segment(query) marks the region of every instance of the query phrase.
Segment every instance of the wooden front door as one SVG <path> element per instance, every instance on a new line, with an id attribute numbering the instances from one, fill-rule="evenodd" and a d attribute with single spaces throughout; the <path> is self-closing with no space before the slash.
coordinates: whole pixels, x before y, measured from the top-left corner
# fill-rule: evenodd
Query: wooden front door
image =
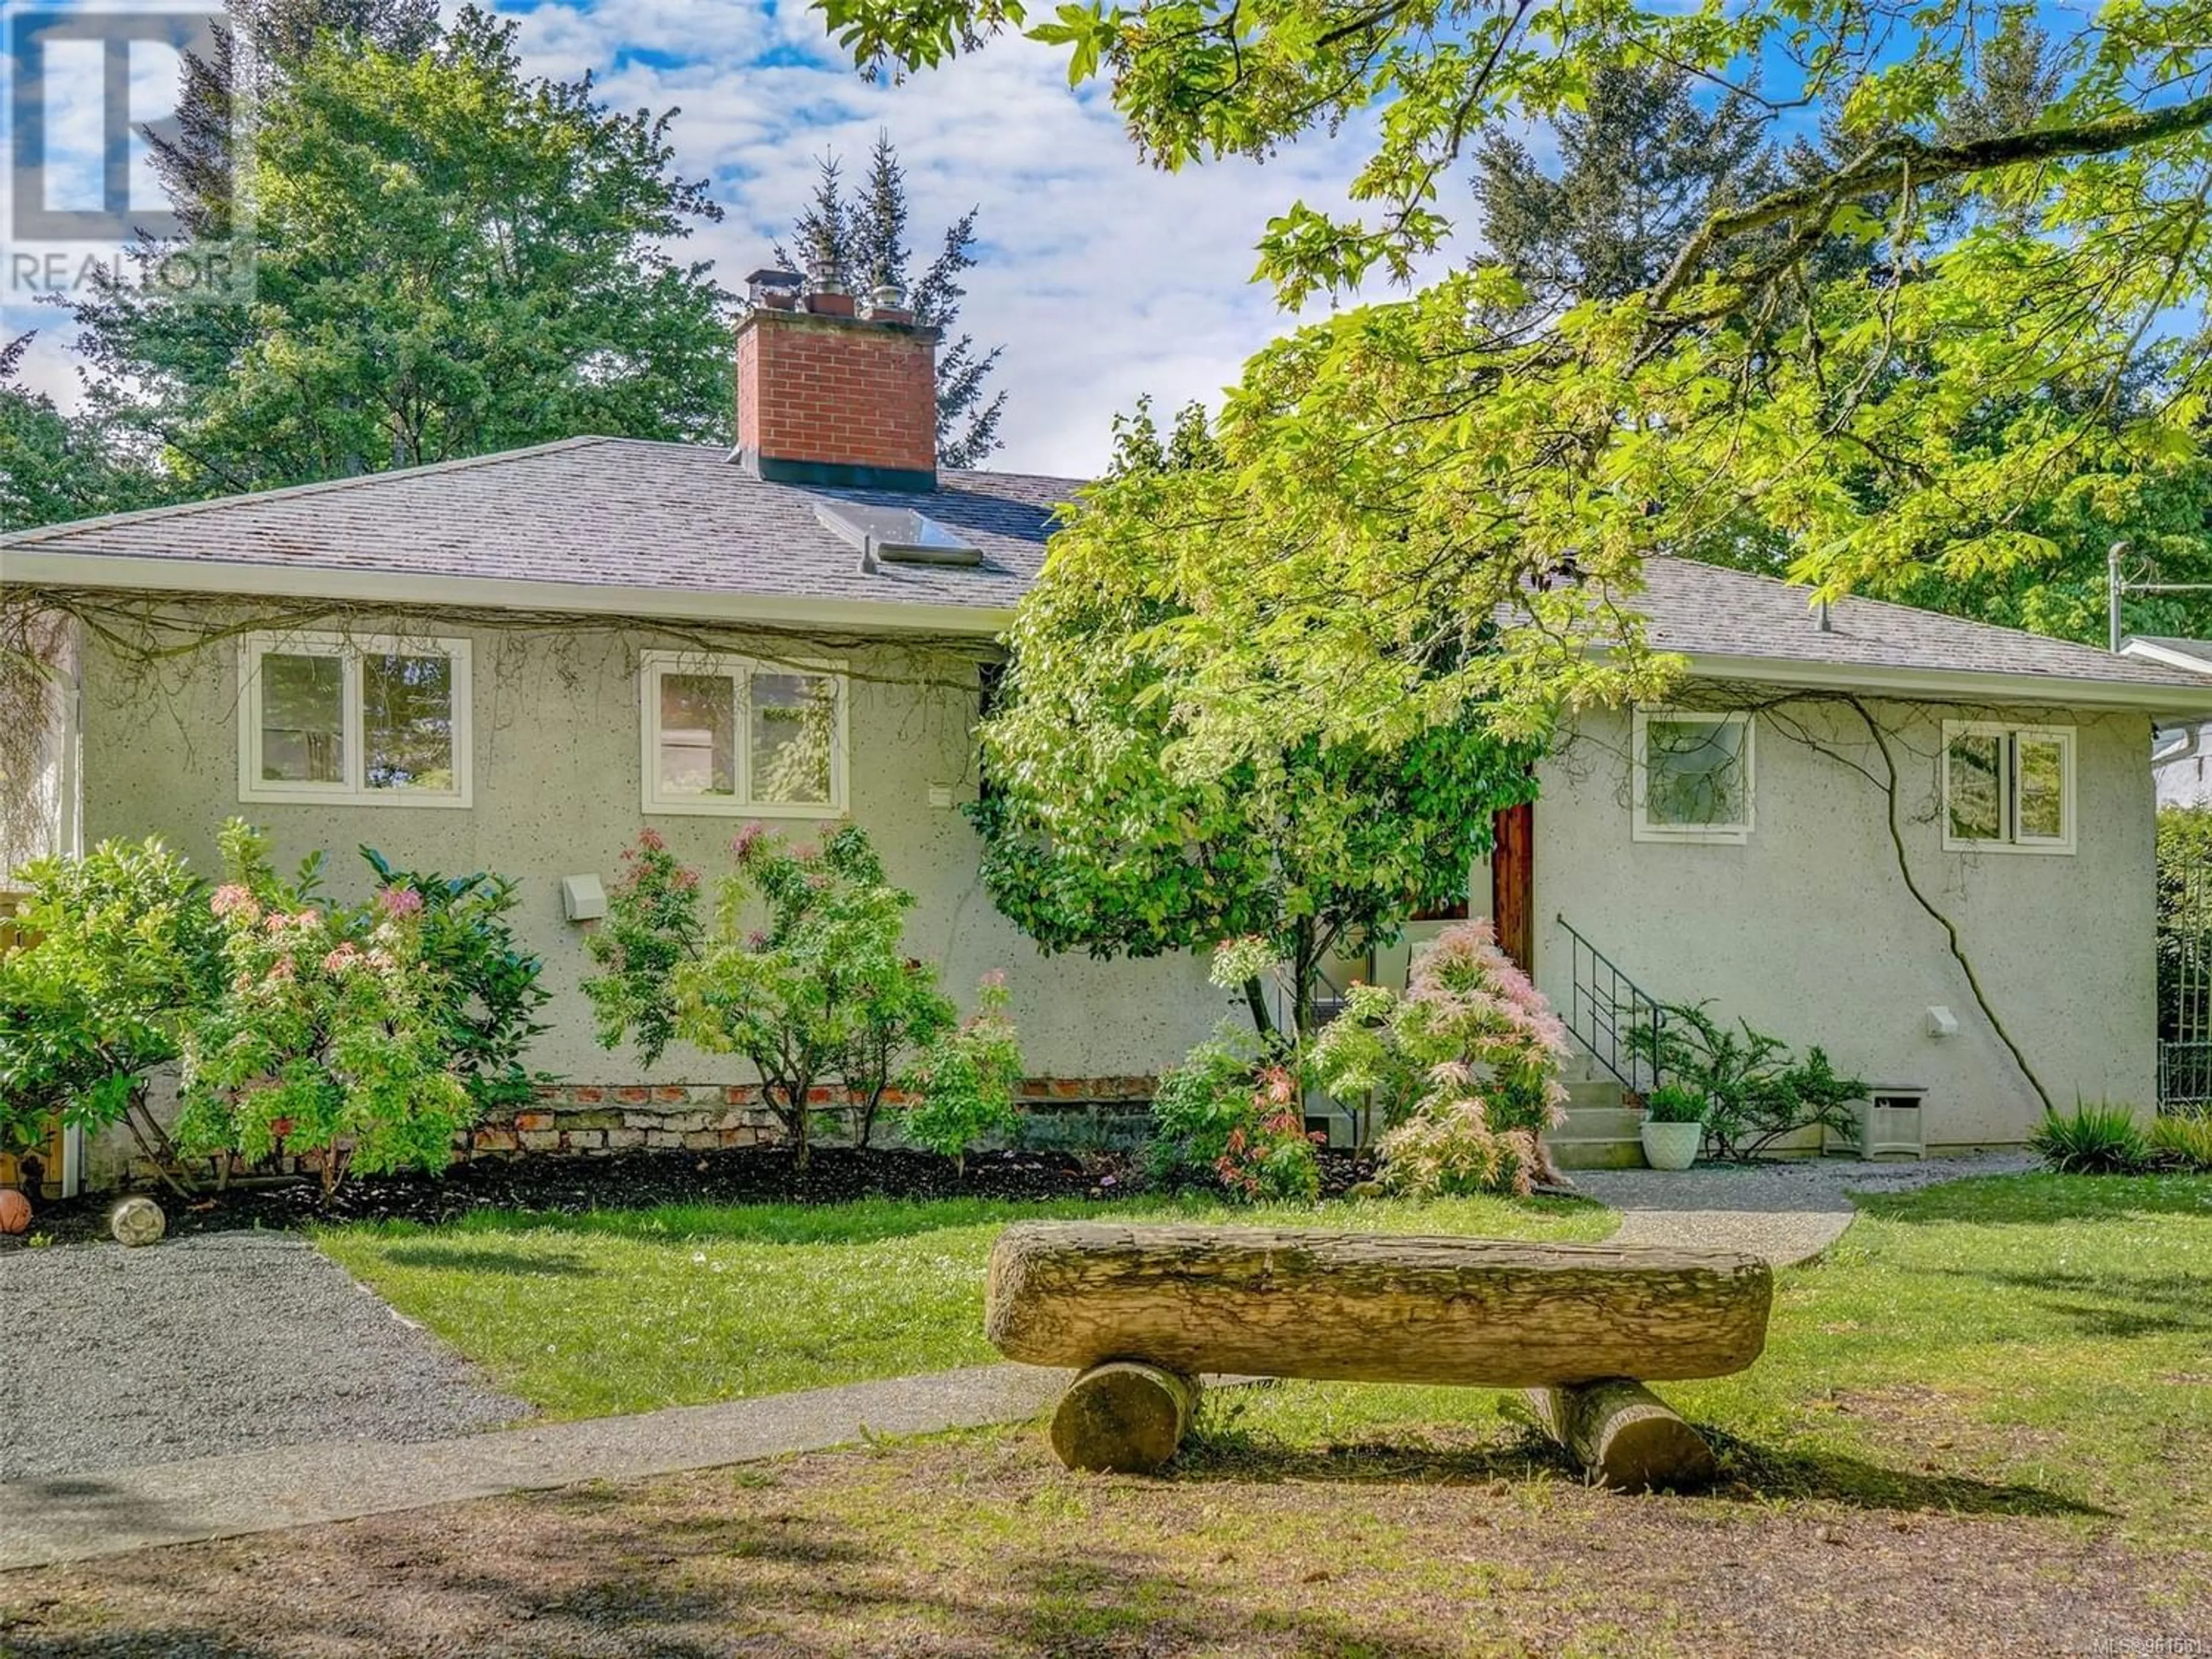
<path id="1" fill-rule="evenodd" d="M 1492 915 L 1498 940 L 1508 955 L 1526 972 L 1534 972 L 1533 803 L 1524 803 L 1497 812 L 1494 818 L 1494 844 L 1492 857 Z"/>

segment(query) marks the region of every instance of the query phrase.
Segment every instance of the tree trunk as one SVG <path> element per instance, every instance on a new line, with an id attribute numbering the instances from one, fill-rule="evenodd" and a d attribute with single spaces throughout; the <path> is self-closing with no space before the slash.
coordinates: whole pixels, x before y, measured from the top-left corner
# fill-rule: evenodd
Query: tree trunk
<path id="1" fill-rule="evenodd" d="M 1706 1442 L 1676 1413 L 1639 1382 L 1617 1378 L 1583 1385 L 1528 1389 L 1526 1395 L 1542 1428 L 1575 1455 L 1601 1485 L 1626 1491 L 1689 1487 L 1710 1483 L 1717 1472 L 1717 1461 Z"/>
<path id="2" fill-rule="evenodd" d="M 1274 1036 L 1275 1028 L 1266 1003 L 1265 987 L 1257 976 L 1246 978 L 1243 988 L 1256 1032 L 1264 1038 Z"/>
<path id="3" fill-rule="evenodd" d="M 1164 1465 L 1174 1455 L 1194 1419 L 1200 1391 L 1196 1378 L 1135 1362 L 1114 1361 L 1086 1370 L 1066 1392 L 1054 1414 L 1048 1434 L 1054 1450 L 1066 1467 L 1081 1470 L 1150 1474 Z"/>
<path id="4" fill-rule="evenodd" d="M 991 1255 L 985 1332 L 1008 1357 L 1036 1364 L 1086 1367 L 1110 1359 L 1139 1359 L 1173 1371 L 1503 1387 L 1577 1383 L 1627 1376 L 1656 1379 L 1709 1377 L 1745 1369 L 1761 1352 L 1772 1291 L 1765 1262 L 1730 1252 L 1284 1231 L 1033 1222 L 1006 1229 Z"/>

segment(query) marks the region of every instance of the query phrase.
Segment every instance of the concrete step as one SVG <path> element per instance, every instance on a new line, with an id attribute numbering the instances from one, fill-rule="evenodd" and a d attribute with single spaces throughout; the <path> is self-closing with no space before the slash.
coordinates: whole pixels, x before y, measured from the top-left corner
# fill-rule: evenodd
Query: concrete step
<path id="1" fill-rule="evenodd" d="M 1622 1085 L 1615 1079 L 1607 1077 L 1570 1080 L 1567 1085 L 1571 1110 L 1587 1109 L 1620 1109 L 1626 1100 Z"/>
<path id="2" fill-rule="evenodd" d="M 1565 1123 L 1555 1132 L 1557 1135 L 1577 1139 L 1638 1140 L 1644 1114 L 1619 1105 L 1610 1107 L 1584 1106 L 1578 1103 L 1570 1106 Z"/>
<path id="3" fill-rule="evenodd" d="M 1639 1140 L 1612 1138 L 1563 1138 L 1556 1133 L 1545 1138 L 1554 1164 L 1563 1170 L 1631 1169 L 1647 1167 Z"/>

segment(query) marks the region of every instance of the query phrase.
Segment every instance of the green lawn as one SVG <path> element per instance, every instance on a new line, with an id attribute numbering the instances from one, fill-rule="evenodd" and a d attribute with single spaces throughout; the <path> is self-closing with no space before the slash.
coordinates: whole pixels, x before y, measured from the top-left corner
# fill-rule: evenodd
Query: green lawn
<path id="1" fill-rule="evenodd" d="M 1767 1503 L 1829 1498 L 1876 1510 L 2037 1517 L 2093 1529 L 2115 1523 L 2136 1543 L 2212 1551 L 2212 1179 L 2028 1176 L 1984 1179 L 1863 1201 L 1862 1220 L 1824 1261 L 1782 1273 L 1767 1353 L 1741 1376 L 1660 1389 L 1717 1438 L 1731 1484 Z M 1048 1214 L 1151 1216 L 1542 1237 L 1601 1237 L 1611 1218 L 1587 1206 L 1338 1201 L 1316 1209 L 1229 1212 L 1188 1203 L 1099 1206 L 952 1203 L 678 1209 L 563 1218 L 488 1213 L 445 1229 L 348 1227 L 321 1236 L 325 1251 L 526 1398 L 559 1416 L 647 1409 L 989 1360 L 979 1332 L 981 1269 L 992 1237 L 1006 1221 Z M 1526 1467 L 1516 1398 L 1482 1390 L 1291 1383 L 1213 1395 L 1182 1464 L 1202 1478 L 1324 1474 L 1372 1458 L 1376 1471 Z"/>
<path id="2" fill-rule="evenodd" d="M 2173 1176 L 2124 1178 L 2038 1175 L 1979 1179 L 1861 1201 L 1861 1219 L 1820 1262 L 1780 1273 L 1768 1350 L 1751 1370 L 1730 1379 L 1660 1385 L 1669 1402 L 1715 1432 L 1728 1474 L 1770 1500 L 1829 1496 L 1872 1508 L 2050 1516 L 2100 1525 L 2117 1517 L 2136 1541 L 2212 1551 L 2212 1177 Z M 1278 1461 L 1312 1447 L 1455 1443 L 1486 1417 L 1516 1416 L 1516 1401 L 1453 1389 L 1303 1384 L 1216 1399 L 1207 1455 Z"/>
<path id="3" fill-rule="evenodd" d="M 1469 1199 L 1419 1204 L 1398 1200 L 1340 1201 L 1316 1207 L 1230 1211 L 1194 1201 L 1100 1205 L 875 1200 L 836 1206 L 684 1206 L 562 1217 L 485 1211 L 435 1230 L 400 1224 L 343 1226 L 319 1234 L 321 1248 L 355 1276 L 487 1369 L 501 1385 L 556 1417 L 635 1412 L 988 1362 L 997 1357 L 981 1337 L 982 1273 L 991 1242 L 1008 1221 L 1048 1216 L 1213 1220 L 1524 1237 L 1593 1239 L 1613 1230 L 1611 1214 L 1585 1204 Z"/>

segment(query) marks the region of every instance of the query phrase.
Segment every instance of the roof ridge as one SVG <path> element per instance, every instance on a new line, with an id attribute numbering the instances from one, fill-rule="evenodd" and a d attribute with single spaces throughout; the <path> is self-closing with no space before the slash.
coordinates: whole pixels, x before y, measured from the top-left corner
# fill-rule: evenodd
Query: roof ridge
<path id="1" fill-rule="evenodd" d="M 193 501 L 90 516 L 0 534 L 0 546 L 31 544 L 76 533 L 163 519 L 182 518 L 242 505 L 328 493 L 378 483 L 495 465 L 563 450 L 626 441 L 603 434 L 579 434 L 538 444 L 337 478 L 233 493 Z"/>

